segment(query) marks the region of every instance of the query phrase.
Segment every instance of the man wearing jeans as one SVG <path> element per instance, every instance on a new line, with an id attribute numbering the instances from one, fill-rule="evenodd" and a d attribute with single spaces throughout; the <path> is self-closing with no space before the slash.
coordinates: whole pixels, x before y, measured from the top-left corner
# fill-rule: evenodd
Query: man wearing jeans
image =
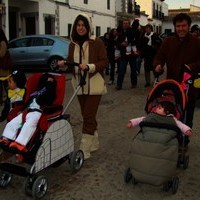
<path id="1" fill-rule="evenodd" d="M 135 88 L 137 85 L 137 56 L 133 54 L 131 47 L 133 40 L 135 40 L 134 36 L 131 31 L 130 25 L 130 21 L 128 20 L 124 20 L 123 23 L 123 32 L 117 41 L 117 46 L 119 50 L 120 48 L 121 58 L 119 65 L 118 72 L 117 84 L 116 89 L 118 90 L 122 89 L 122 86 L 128 63 L 129 63 L 131 71 L 130 77 L 131 79 L 131 84 L 132 88 Z"/>

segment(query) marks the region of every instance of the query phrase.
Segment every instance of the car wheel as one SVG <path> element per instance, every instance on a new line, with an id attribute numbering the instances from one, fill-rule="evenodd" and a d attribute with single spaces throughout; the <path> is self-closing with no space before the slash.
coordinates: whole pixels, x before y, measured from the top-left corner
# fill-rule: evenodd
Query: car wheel
<path id="1" fill-rule="evenodd" d="M 49 67 L 51 71 L 58 71 L 59 69 L 59 67 L 57 65 L 58 60 L 62 60 L 62 58 L 60 57 L 53 57 L 49 59 L 48 64 Z"/>

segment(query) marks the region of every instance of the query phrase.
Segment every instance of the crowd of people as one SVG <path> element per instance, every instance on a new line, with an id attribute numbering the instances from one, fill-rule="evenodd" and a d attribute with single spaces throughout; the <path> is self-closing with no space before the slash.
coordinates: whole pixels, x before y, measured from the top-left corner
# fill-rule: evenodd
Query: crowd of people
<path id="1" fill-rule="evenodd" d="M 150 73 L 153 68 L 153 59 L 162 41 L 160 37 L 153 31 L 153 27 L 150 23 L 145 26 L 141 26 L 139 20 L 135 19 L 132 23 L 127 19 L 122 21 L 122 25 L 115 28 L 111 29 L 110 33 L 105 33 L 103 37 L 101 37 L 106 47 L 109 61 L 109 65 L 106 67 L 105 74 L 110 75 L 110 79 L 108 83 L 110 85 L 116 83 L 116 89 L 121 91 L 123 84 L 124 78 L 126 71 L 128 63 L 130 67 L 130 74 L 131 88 L 136 88 L 138 81 L 138 76 L 140 73 L 141 64 L 144 59 L 145 78 L 146 82 L 145 87 L 151 86 Z M 117 76 L 115 79 L 115 72 L 117 72 Z"/>
<path id="2" fill-rule="evenodd" d="M 186 68 L 190 71 L 192 76 L 195 77 L 200 73 L 200 59 L 199 55 L 200 49 L 200 29 L 198 25 L 191 26 L 192 22 L 190 17 L 186 13 L 181 13 L 174 17 L 173 23 L 175 30 L 175 35 L 167 38 L 163 41 L 160 38 L 153 30 L 151 23 L 141 27 L 139 19 L 135 19 L 132 23 L 127 19 L 123 20 L 122 25 L 112 29 L 109 33 L 105 33 L 101 39 L 94 35 L 91 19 L 85 14 L 79 14 L 76 18 L 72 27 L 71 38 L 67 60 L 58 61 L 58 66 L 63 67 L 70 63 L 76 62 L 80 65 L 73 68 L 72 85 L 75 91 L 80 80 L 85 76 L 86 81 L 77 94 L 83 121 L 81 142 L 80 147 L 83 151 L 86 159 L 90 157 L 92 152 L 98 150 L 99 146 L 98 133 L 98 126 L 96 117 L 101 98 L 107 91 L 104 74 L 111 76 L 107 85 L 115 85 L 116 90 L 123 90 L 123 83 L 125 75 L 127 71 L 127 66 L 130 66 L 130 87 L 135 89 L 138 85 L 138 74 L 139 76 L 142 60 L 144 63 L 145 87 L 151 87 L 151 71 L 155 77 L 161 75 L 166 67 L 167 73 L 166 78 L 175 80 L 181 82 L 180 72 Z M 186 125 L 192 128 L 193 117 L 198 90 L 192 86 L 189 92 L 189 102 L 187 106 L 186 119 Z M 0 62 L 7 53 L 7 42 L 4 35 L 0 30 L 1 41 L 0 39 L 1 51 L 4 46 L 4 53 L 0 53 Z M 6 119 L 3 111 L 1 116 L 2 120 Z M 15 77 L 13 73 L 8 81 Z M 0 66 L 0 69 L 5 69 L 5 66 Z M 190 142 L 187 137 L 186 145 Z M 10 74 L 9 68 L 5 70 L 8 70 Z"/>

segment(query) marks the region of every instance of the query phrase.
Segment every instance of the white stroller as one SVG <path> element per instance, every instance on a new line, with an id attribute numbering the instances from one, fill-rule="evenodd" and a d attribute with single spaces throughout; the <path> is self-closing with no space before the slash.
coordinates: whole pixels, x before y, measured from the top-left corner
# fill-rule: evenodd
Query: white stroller
<path id="1" fill-rule="evenodd" d="M 64 110 L 62 105 L 65 93 L 65 75 L 61 74 L 52 74 L 55 76 L 57 83 L 57 96 L 52 106 L 45 109 L 44 110 L 38 124 L 37 130 L 35 131 L 34 135 L 27 145 L 28 152 L 24 153 L 11 149 L 5 145 L 1 146 L 3 150 L 1 154 L 6 156 L 9 155 L 21 154 L 24 159 L 24 163 L 29 165 L 25 167 L 17 163 L 12 164 L 6 160 L 0 162 L 0 187 L 4 187 L 8 186 L 12 179 L 13 174 L 25 177 L 27 177 L 24 186 L 25 193 L 35 199 L 40 199 L 45 196 L 48 189 L 48 182 L 47 178 L 43 175 L 37 175 L 40 171 L 50 166 L 58 166 L 64 162 L 64 161 L 68 160 L 73 173 L 79 171 L 83 164 L 84 160 L 84 153 L 80 150 L 75 150 L 74 139 L 72 128 L 69 122 L 69 115 L 64 114 L 66 110 L 76 95 L 79 88 L 79 86 L 69 101 L 67 105 Z M 27 81 L 27 87 L 25 101 L 26 103 L 29 99 L 31 94 L 36 90 L 38 81 L 43 73 L 37 73 L 29 77 Z"/>

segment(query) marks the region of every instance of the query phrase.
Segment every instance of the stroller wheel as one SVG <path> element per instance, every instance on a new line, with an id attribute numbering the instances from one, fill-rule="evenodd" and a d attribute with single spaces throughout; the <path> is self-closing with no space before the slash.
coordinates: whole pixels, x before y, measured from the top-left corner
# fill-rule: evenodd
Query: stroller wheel
<path id="1" fill-rule="evenodd" d="M 36 178 L 32 178 L 28 177 L 24 183 L 24 186 L 25 194 L 27 194 L 28 196 L 32 196 L 32 190 L 33 184 Z"/>
<path id="2" fill-rule="evenodd" d="M 172 181 L 172 187 L 171 185 L 172 189 L 172 194 L 176 194 L 176 193 L 178 189 L 179 182 L 179 178 L 178 177 L 174 177 Z"/>
<path id="3" fill-rule="evenodd" d="M 80 150 L 72 152 L 71 156 L 70 157 L 70 165 L 72 172 L 73 173 L 77 173 L 75 172 L 79 171 L 83 164 L 84 160 L 84 155 L 82 150 Z"/>
<path id="4" fill-rule="evenodd" d="M 124 174 L 124 181 L 125 183 L 129 183 L 133 177 L 131 171 L 129 167 L 128 170 L 127 168 Z"/>
<path id="5" fill-rule="evenodd" d="M 10 183 L 12 179 L 13 175 L 7 172 L 0 171 L 0 187 L 7 187 Z"/>
<path id="6" fill-rule="evenodd" d="M 163 186 L 163 190 L 164 192 L 168 192 L 172 186 L 172 181 L 168 181 L 164 183 Z"/>
<path id="7" fill-rule="evenodd" d="M 187 155 L 185 155 L 183 161 L 183 169 L 187 169 L 189 164 L 189 156 Z"/>
<path id="8" fill-rule="evenodd" d="M 34 199 L 40 199 L 45 196 L 46 193 L 48 188 L 48 181 L 46 177 L 44 176 L 38 176 L 34 182 L 33 184 L 32 191 L 32 195 Z"/>

